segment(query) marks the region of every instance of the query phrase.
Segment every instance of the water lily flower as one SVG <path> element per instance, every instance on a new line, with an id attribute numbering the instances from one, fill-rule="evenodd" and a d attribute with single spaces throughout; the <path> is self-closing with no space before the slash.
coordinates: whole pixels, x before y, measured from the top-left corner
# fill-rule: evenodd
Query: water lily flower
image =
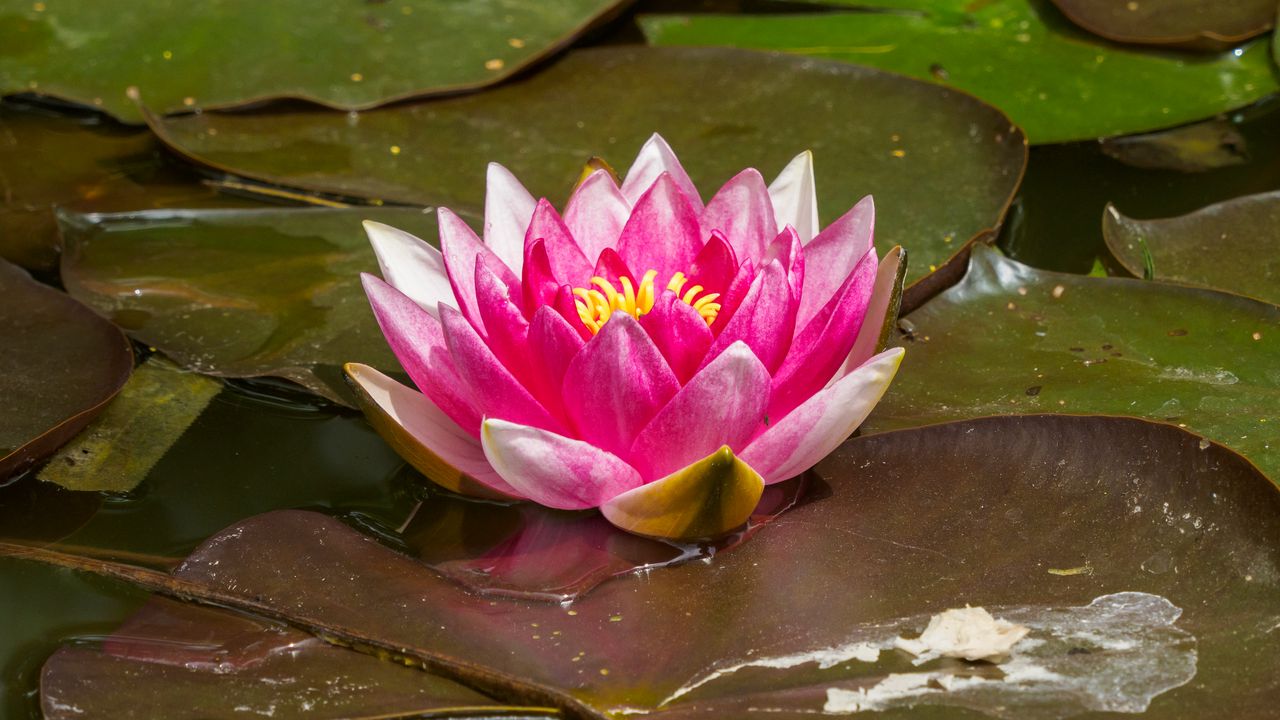
<path id="1" fill-rule="evenodd" d="M 731 531 L 748 519 L 766 485 L 794 477 L 817 463 L 853 432 L 883 395 L 901 360 L 901 348 L 875 354 L 898 264 L 881 263 L 873 246 L 874 206 L 869 196 L 819 232 L 811 153 L 800 154 L 769 186 L 754 168 L 735 175 L 705 204 L 670 147 L 656 134 L 645 144 L 620 186 L 606 169 L 594 171 L 578 185 L 563 211 L 533 197 L 507 169 L 489 165 L 482 240 L 453 211 L 438 210 L 440 249 L 387 225 L 365 223 L 384 278 L 363 275 L 364 286 L 384 335 L 418 390 L 408 388 L 364 365 L 345 368 L 374 427 L 415 467 L 441 485 L 466 494 L 522 499 L 567 510 L 598 508 L 611 523 L 637 534 L 687 540 Z"/>

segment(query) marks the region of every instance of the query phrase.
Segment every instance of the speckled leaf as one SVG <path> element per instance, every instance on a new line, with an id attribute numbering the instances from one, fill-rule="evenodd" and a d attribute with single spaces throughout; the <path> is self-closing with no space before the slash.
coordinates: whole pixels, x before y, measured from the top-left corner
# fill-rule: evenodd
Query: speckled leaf
<path id="1" fill-rule="evenodd" d="M 1153 220 L 1138 220 L 1124 216 L 1117 208 L 1109 206 L 1103 216 L 1103 232 L 1109 251 L 1129 273 L 1141 278 L 1144 268 L 1143 244 L 1150 254 L 1157 280 L 1211 288 L 1255 298 L 1280 305 L 1280 191 L 1243 197 L 1212 205 L 1183 216 Z"/>
<path id="2" fill-rule="evenodd" d="M 24 270 L 0 259 L 0 369 L 0 482 L 50 455 L 101 412 L 129 378 L 133 365 L 133 351 L 128 341 L 118 329 L 66 294 L 33 280 Z"/>
<path id="3" fill-rule="evenodd" d="M 978 246 L 965 279 L 901 321 L 908 333 L 898 341 L 908 348 L 895 382 L 861 429 L 870 433 L 995 414 L 1053 413 L 1126 415 L 1179 424 L 1235 449 L 1251 459 L 1276 482 L 1280 482 L 1280 363 L 1280 307 L 1224 293 L 1131 279 L 1085 277 L 1039 271 L 1003 257 L 996 251 Z"/>
<path id="4" fill-rule="evenodd" d="M 661 45 L 721 45 L 781 50 L 808 56 L 831 58 L 894 71 L 968 91 L 1007 112 L 1026 132 L 1032 143 L 1051 143 L 1146 131 L 1192 121 L 1248 104 L 1280 89 L 1262 40 L 1216 56 L 1194 57 L 1119 47 L 1078 29 L 1049 4 L 1032 0 L 998 0 L 976 3 L 962 0 L 818 0 L 832 5 L 855 7 L 889 7 L 903 12 L 841 12 L 744 16 L 656 16 L 640 19 L 648 41 Z M 1141 88 L 1140 102 L 1135 99 L 1134 88 Z"/>
<path id="5" fill-rule="evenodd" d="M 419 658 L 432 668 L 459 675 L 512 703 L 535 695 L 580 717 L 617 717 L 641 712 L 679 718 L 805 719 L 822 710 L 832 688 L 888 702 L 890 673 L 950 688 L 897 695 L 887 708 L 925 718 L 964 707 L 1002 718 L 1063 717 L 1086 711 L 1120 710 L 1155 719 L 1244 717 L 1268 713 L 1280 697 L 1280 648 L 1272 639 L 1280 550 L 1270 541 L 1280 530 L 1280 492 L 1239 455 L 1174 427 L 1125 418 L 1039 416 L 991 418 L 850 440 L 816 468 L 811 497 L 729 554 L 610 581 L 571 604 L 478 596 L 326 515 L 294 511 L 275 512 L 238 523 L 197 549 L 167 582 L 312 628 Z M 1019 650 L 1004 672 L 944 660 L 913 668 L 910 656 L 892 649 L 895 637 L 918 634 L 931 613 L 969 603 L 1024 621 L 1041 642 Z M 1071 619 L 1106 609 L 1118 614 L 1108 626 L 1081 627 Z"/>
<path id="6" fill-rule="evenodd" d="M 575 51 L 541 73 L 483 94 L 397 106 L 361 114 L 356 122 L 339 114 L 301 111 L 273 114 L 205 114 L 156 120 L 154 127 L 166 143 L 200 163 L 270 183 L 351 196 L 481 211 L 486 163 L 496 160 L 511 169 L 534 193 L 563 204 L 586 159 L 598 154 L 622 169 L 643 143 L 656 130 L 670 142 L 706 198 L 744 167 L 756 167 L 770 178 L 800 151 L 813 149 L 821 220 L 830 224 L 867 193 L 875 195 L 877 241 L 883 249 L 901 243 L 911 254 L 910 284 L 942 265 L 973 235 L 999 223 L 1025 166 L 1024 139 L 1002 114 L 968 96 L 867 68 L 728 49 L 626 48 Z M 910 289 L 904 305 L 911 306 L 931 288 Z"/>
<path id="7" fill-rule="evenodd" d="M 194 4 L 180 0 L 155 0 L 144 3 L 105 3 L 94 0 L 51 0 L 47 2 L 6 2 L 0 15 L 0 93 L 37 92 L 100 107 L 128 122 L 142 119 L 126 91 L 135 86 L 150 107 L 165 112 L 248 104 L 275 98 L 300 98 L 343 109 L 363 109 L 401 98 L 481 87 L 503 79 L 568 43 L 582 31 L 626 5 L 621 0 L 561 0 L 551 3 L 529 0 L 396 0 L 392 2 L 348 2 L 325 7 L 322 12 L 306 0 L 208 0 Z"/>
<path id="8" fill-rule="evenodd" d="M 1273 26 L 1277 5 L 1276 0 L 1232 0 L 1224 2 L 1206 2 L 1202 0 L 1135 0 L 1124 2 L 1117 0 L 1053 0 L 1054 4 L 1075 23 L 1095 34 L 1115 41 L 1208 50 L 1222 50 L 1266 31 Z"/>
<path id="9" fill-rule="evenodd" d="M 340 367 L 346 361 L 361 361 L 393 372 L 399 368 L 378 328 L 359 283 L 359 272 L 376 272 L 377 265 L 360 224 L 364 218 L 380 220 L 426 237 L 435 237 L 434 215 L 411 209 L 264 209 L 258 210 L 155 211 L 110 215 L 59 214 L 59 221 L 67 244 L 61 270 L 68 291 L 138 339 L 160 350 L 187 369 L 227 377 L 277 376 L 290 379 L 332 400 L 350 403 Z"/>

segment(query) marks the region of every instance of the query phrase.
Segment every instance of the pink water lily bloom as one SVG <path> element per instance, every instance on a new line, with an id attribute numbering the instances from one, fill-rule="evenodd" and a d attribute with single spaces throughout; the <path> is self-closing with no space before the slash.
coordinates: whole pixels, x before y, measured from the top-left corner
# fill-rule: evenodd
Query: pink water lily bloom
<path id="1" fill-rule="evenodd" d="M 769 186 L 754 168 L 735 175 L 705 204 L 667 143 L 656 134 L 644 145 L 621 186 L 602 169 L 582 180 L 562 211 L 532 196 L 506 168 L 490 164 L 482 238 L 447 208 L 438 210 L 440 249 L 387 225 L 365 223 L 385 279 L 363 275 L 364 287 L 388 343 L 417 387 L 417 392 L 364 365 L 346 366 L 374 427 L 413 465 L 438 483 L 463 493 L 530 500 L 560 510 L 599 508 L 613 524 L 638 534 L 681 539 L 712 536 L 732 530 L 748 519 L 766 485 L 793 477 L 813 466 L 853 432 L 883 395 L 901 361 L 901 348 L 875 354 L 898 265 L 880 262 L 873 246 L 874 206 L 869 196 L 819 232 L 811 154 L 798 155 Z"/>

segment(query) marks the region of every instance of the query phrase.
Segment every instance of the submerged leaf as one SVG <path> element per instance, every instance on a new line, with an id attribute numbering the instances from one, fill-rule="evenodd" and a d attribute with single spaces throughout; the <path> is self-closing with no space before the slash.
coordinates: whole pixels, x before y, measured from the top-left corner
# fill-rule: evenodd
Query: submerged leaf
<path id="1" fill-rule="evenodd" d="M 1224 50 L 1242 41 L 1265 32 L 1273 26 L 1277 3 L 1273 0 L 1232 0 L 1228 2 L 1205 2 L 1201 0 L 1147 0 L 1124 2 L 1116 0 L 1053 0 L 1054 4 L 1075 23 L 1096 34 L 1114 41 L 1205 50 Z"/>
<path id="2" fill-rule="evenodd" d="M 1234 123 L 1224 119 L 1215 119 L 1209 121 L 1149 134 L 1127 136 L 1101 140 L 1101 148 L 1105 154 L 1128 165 L 1143 168 L 1176 170 L 1183 172 L 1197 172 L 1245 164 L 1249 158 L 1245 138 L 1237 129 Z"/>

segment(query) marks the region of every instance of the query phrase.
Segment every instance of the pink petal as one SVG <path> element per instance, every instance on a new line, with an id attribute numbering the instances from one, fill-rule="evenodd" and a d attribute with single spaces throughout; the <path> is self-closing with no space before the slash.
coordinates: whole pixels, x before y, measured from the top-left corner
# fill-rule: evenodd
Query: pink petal
<path id="1" fill-rule="evenodd" d="M 863 324 L 875 284 L 877 271 L 877 258 L 874 249 L 867 252 L 840 290 L 796 336 L 786 359 L 775 375 L 769 413 L 771 417 L 781 418 L 828 383 L 844 363 Z"/>
<path id="2" fill-rule="evenodd" d="M 710 238 L 701 249 L 687 272 L 688 280 L 686 287 L 701 285 L 706 292 L 723 293 L 727 290 L 738 269 L 738 259 L 733 249 L 719 231 L 712 231 Z"/>
<path id="3" fill-rule="evenodd" d="M 526 246 L 534 241 L 542 240 L 549 259 L 552 271 L 559 284 L 567 284 L 577 287 L 585 286 L 591 277 L 592 265 L 583 254 L 554 207 L 545 198 L 539 200 L 529 225 L 524 241 Z"/>
<path id="4" fill-rule="evenodd" d="M 765 253 L 763 261 L 766 264 L 775 260 L 780 261 L 787 274 L 788 282 L 793 298 L 798 302 L 802 291 L 805 266 L 804 251 L 798 235 L 794 228 L 787 225 L 770 244 Z"/>
<path id="5" fill-rule="evenodd" d="M 523 497 L 520 493 L 505 482 L 492 468 L 474 431 L 470 433 L 461 427 L 422 393 L 410 389 L 372 368 L 365 366 L 349 366 L 348 376 L 395 422 L 414 440 L 460 473 L 498 492 L 514 497 Z"/>
<path id="6" fill-rule="evenodd" d="M 763 254 L 767 244 L 774 239 L 778 232 L 771 200 L 763 179 L 757 170 L 749 168 L 742 171 L 723 186 L 707 205 L 701 217 L 701 226 L 705 234 L 717 229 L 724 234 L 740 259 L 760 258 Z"/>
<path id="7" fill-rule="evenodd" d="M 718 335 L 727 325 L 732 318 L 750 290 L 756 276 L 754 261 L 747 259 L 739 267 L 728 288 L 717 301 L 722 305 L 714 322 L 710 326 L 713 333 Z"/>
<path id="8" fill-rule="evenodd" d="M 443 302 L 454 306 L 458 304 L 449 281 L 441 252 L 424 241 L 406 232 L 378 222 L 365 219 L 363 226 L 374 250 L 384 279 L 432 314 L 437 313 L 437 305 Z"/>
<path id="9" fill-rule="evenodd" d="M 622 194 L 609 172 L 604 170 L 597 170 L 587 177 L 571 195 L 564 212 L 564 222 L 583 253 L 589 260 L 598 257 L 604 249 L 616 246 L 622 230 L 631 212 L 631 205 Z"/>
<path id="10" fill-rule="evenodd" d="M 895 289 L 900 289 L 898 274 L 903 263 L 904 252 L 900 246 L 892 249 L 879 261 L 871 297 L 864 315 L 864 320 L 842 368 L 830 382 L 852 371 L 867 361 L 877 350 L 885 324 L 896 319 L 897 307 L 891 307 L 895 299 Z"/>
<path id="11" fill-rule="evenodd" d="M 572 360 L 566 373 L 563 390 L 565 405 L 582 439 L 620 456 L 628 451 L 636 435 L 679 390 L 678 380 L 653 342 L 635 319 L 626 314 L 616 312 Z"/>
<path id="12" fill-rule="evenodd" d="M 687 271 L 703 245 L 696 212 L 670 175 L 664 173 L 637 202 L 629 219 L 620 236 L 618 251 L 627 266 L 640 275 L 651 269 L 658 271 L 659 278 L 670 278 L 676 271 Z"/>
<path id="13" fill-rule="evenodd" d="M 855 266 L 873 245 L 874 213 L 874 203 L 870 195 L 861 200 L 841 218 L 826 228 L 804 248 L 805 255 L 809 270 L 805 278 L 803 294 L 798 319 L 799 325 L 803 327 L 828 301 L 842 285 Z"/>
<path id="14" fill-rule="evenodd" d="M 561 284 L 556 281 L 544 242 L 539 240 L 526 245 L 521 284 L 523 307 L 526 317 L 532 317 L 533 313 L 541 306 L 553 303 Z"/>
<path id="15" fill-rule="evenodd" d="M 638 203 L 640 197 L 647 192 L 662 174 L 668 174 L 693 206 L 696 212 L 700 214 L 703 208 L 702 201 L 696 188 L 671 148 L 661 136 L 655 133 L 642 147 L 621 186 L 621 193 L 633 207 Z"/>
<path id="16" fill-rule="evenodd" d="M 564 284 L 558 290 L 552 306 L 557 313 L 574 329 L 578 332 L 583 341 L 590 340 L 593 336 L 591 332 L 582 322 L 577 310 L 576 299 L 570 286 Z"/>
<path id="17" fill-rule="evenodd" d="M 461 379 L 471 392 L 486 418 L 500 418 L 557 431 L 563 430 L 563 425 L 551 415 L 496 357 L 467 320 L 459 313 L 446 306 L 441 307 L 441 322 L 447 344 Z"/>
<path id="18" fill-rule="evenodd" d="M 510 287 L 519 287 L 518 279 L 510 270 L 491 250 L 481 243 L 469 226 L 448 208 L 439 208 L 438 215 L 442 254 L 453 292 L 460 305 L 459 309 L 477 330 L 483 331 L 483 324 L 478 311 L 474 281 L 477 258 L 485 258 L 491 261 L 490 267 L 496 268 L 503 283 Z"/>
<path id="19" fill-rule="evenodd" d="M 484 225 L 484 242 L 515 273 L 520 273 L 524 255 L 525 234 L 535 207 L 535 200 L 515 176 L 504 167 L 496 163 L 489 163 L 487 174 Z"/>
<path id="20" fill-rule="evenodd" d="M 569 364 L 585 344 L 584 339 L 575 328 L 554 309 L 550 307 L 541 307 L 536 311 L 530 324 L 528 339 L 528 346 L 532 359 L 537 365 L 539 373 L 547 379 L 548 384 L 559 396 Z"/>
<path id="21" fill-rule="evenodd" d="M 540 382 L 533 364 L 528 342 L 530 326 L 519 306 L 508 296 L 508 288 L 504 286 L 495 273 L 482 261 L 476 264 L 475 281 L 479 310 L 486 332 L 486 343 L 496 357 L 519 381 L 548 407 L 553 408 L 559 402 L 558 392 L 552 395 L 548 392 L 552 389 L 544 379 Z M 547 404 L 549 396 L 557 403 Z"/>
<path id="22" fill-rule="evenodd" d="M 592 275 L 601 277 L 616 288 L 621 287 L 620 278 L 625 277 L 632 281 L 633 286 L 637 285 L 637 279 L 627 265 L 613 248 L 606 248 L 599 255 Z"/>
<path id="23" fill-rule="evenodd" d="M 812 240 L 819 231 L 819 223 L 812 153 L 807 150 L 794 158 L 780 173 L 768 189 L 775 215 L 776 227 L 782 228 L 789 225 L 795 228 L 802 242 L 806 244 Z"/>
<path id="24" fill-rule="evenodd" d="M 792 298 L 786 274 L 780 261 L 775 260 L 765 267 L 756 277 L 740 306 L 714 341 L 703 362 L 704 366 L 735 342 L 741 341 L 746 343 L 772 374 L 782 363 L 790 346 L 795 327 L 796 305 Z"/>
<path id="25" fill-rule="evenodd" d="M 364 272 L 361 279 L 376 318 L 388 344 L 406 372 L 421 391 L 458 425 L 478 437 L 481 416 L 474 397 L 461 382 L 446 343 L 440 321 L 404 294 L 377 277 Z"/>
<path id="26" fill-rule="evenodd" d="M 886 391 L 902 359 L 903 349 L 894 348 L 878 355 L 861 367 L 811 397 L 784 418 L 771 420 L 771 426 L 753 440 L 740 456 L 770 484 L 797 476 L 817 463 L 845 440 L 862 422 Z"/>
<path id="27" fill-rule="evenodd" d="M 616 495 L 639 486 L 642 482 L 639 474 L 617 456 L 579 440 L 573 439 L 542 429 L 496 419 L 489 419 L 484 422 L 481 438 L 485 455 L 499 475 L 515 489 L 535 502 L 553 508 L 573 510 L 597 507 Z"/>
<path id="28" fill-rule="evenodd" d="M 671 291 L 665 291 L 656 299 L 652 309 L 638 320 L 667 362 L 681 384 L 687 382 L 699 367 L 714 339 L 713 334 L 700 314 L 690 305 L 684 302 Z"/>
<path id="29" fill-rule="evenodd" d="M 727 446 L 736 453 L 741 451 L 764 418 L 769 400 L 770 374 L 745 344 L 740 342 L 732 345 L 691 379 L 655 416 L 638 435 L 627 457 L 646 480 L 660 478 L 704 457 L 722 446 Z"/>

